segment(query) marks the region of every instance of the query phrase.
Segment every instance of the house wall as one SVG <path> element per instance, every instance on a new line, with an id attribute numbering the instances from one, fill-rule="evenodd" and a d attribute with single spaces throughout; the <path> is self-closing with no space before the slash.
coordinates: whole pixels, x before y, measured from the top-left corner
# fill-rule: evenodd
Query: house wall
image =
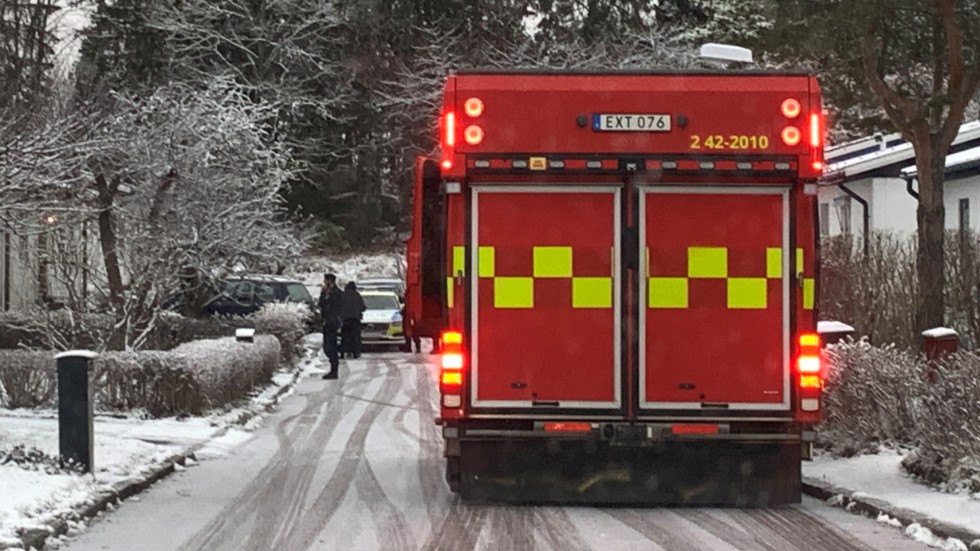
<path id="1" fill-rule="evenodd" d="M 916 231 L 917 223 L 916 214 L 917 200 L 908 193 L 906 181 L 901 178 L 874 178 L 873 183 L 875 200 L 872 205 L 871 226 L 873 231 L 885 231 L 908 235 Z"/>
<path id="2" fill-rule="evenodd" d="M 957 230 L 960 228 L 960 200 L 965 198 L 968 202 L 968 224 L 970 229 L 974 231 L 980 231 L 980 174 L 975 176 L 945 181 L 944 188 L 945 228 Z"/>
<path id="3" fill-rule="evenodd" d="M 863 231 L 863 208 L 861 204 L 842 191 L 838 186 L 820 186 L 818 190 L 818 218 L 821 228 L 827 230 L 826 236 L 833 236 L 848 232 L 852 235 L 860 235 Z M 874 187 L 871 179 L 848 183 L 847 187 L 870 203 L 868 208 L 873 208 L 874 202 Z"/>

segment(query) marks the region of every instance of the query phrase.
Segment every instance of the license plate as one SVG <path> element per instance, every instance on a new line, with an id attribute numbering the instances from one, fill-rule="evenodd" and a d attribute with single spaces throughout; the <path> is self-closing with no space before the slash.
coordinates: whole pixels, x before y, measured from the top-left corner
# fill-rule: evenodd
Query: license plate
<path id="1" fill-rule="evenodd" d="M 671 116 L 667 114 L 593 114 L 593 131 L 624 131 L 647 132 L 667 132 L 671 130 Z"/>

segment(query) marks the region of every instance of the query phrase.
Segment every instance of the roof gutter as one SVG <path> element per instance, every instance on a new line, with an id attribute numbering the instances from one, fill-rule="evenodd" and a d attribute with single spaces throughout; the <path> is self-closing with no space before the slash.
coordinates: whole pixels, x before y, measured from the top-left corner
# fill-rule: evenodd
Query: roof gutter
<path id="1" fill-rule="evenodd" d="M 869 257 L 869 242 L 870 222 L 869 205 L 867 201 L 848 187 L 843 183 L 837 185 L 842 191 L 862 205 L 863 213 L 863 253 L 865 257 Z"/>

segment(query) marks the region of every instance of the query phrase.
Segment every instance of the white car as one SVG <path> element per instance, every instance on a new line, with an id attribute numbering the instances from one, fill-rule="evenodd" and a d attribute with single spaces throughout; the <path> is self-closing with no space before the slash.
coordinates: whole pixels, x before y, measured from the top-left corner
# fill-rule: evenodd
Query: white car
<path id="1" fill-rule="evenodd" d="M 401 307 L 398 295 L 391 291 L 371 290 L 360 291 L 367 308 L 363 314 L 361 335 L 363 344 L 388 344 L 395 345 L 404 343 Z"/>
<path id="2" fill-rule="evenodd" d="M 373 278 L 365 278 L 357 281 L 358 290 L 390 291 L 396 294 L 401 301 L 404 296 L 405 290 L 405 284 L 401 279 L 393 278 L 384 278 L 377 277 Z"/>

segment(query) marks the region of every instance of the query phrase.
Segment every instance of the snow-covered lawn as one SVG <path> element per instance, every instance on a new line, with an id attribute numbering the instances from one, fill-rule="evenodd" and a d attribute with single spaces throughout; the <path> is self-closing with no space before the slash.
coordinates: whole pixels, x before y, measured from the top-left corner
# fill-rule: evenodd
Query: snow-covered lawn
<path id="1" fill-rule="evenodd" d="M 873 498 L 882 500 L 895 506 L 920 513 L 945 522 L 955 524 L 976 532 L 980 532 L 980 499 L 975 499 L 965 493 L 953 494 L 938 491 L 917 482 L 905 475 L 900 466 L 903 455 L 893 450 L 882 450 L 877 454 L 838 459 L 827 456 L 816 456 L 812 462 L 803 463 L 803 476 L 828 482 L 836 486 Z M 915 525 L 910 525 L 911 530 L 915 532 Z"/>

